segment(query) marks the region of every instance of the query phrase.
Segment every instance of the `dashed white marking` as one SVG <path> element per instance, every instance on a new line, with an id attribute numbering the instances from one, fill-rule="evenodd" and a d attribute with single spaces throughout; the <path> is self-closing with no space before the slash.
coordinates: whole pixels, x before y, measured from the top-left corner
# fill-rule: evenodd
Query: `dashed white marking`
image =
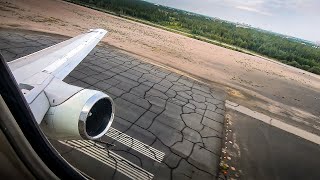
<path id="1" fill-rule="evenodd" d="M 155 176 L 154 175 L 143 169 L 126 159 L 109 150 L 109 151 L 105 150 L 103 146 L 99 145 L 92 141 L 88 140 L 74 140 L 70 141 L 61 141 L 59 142 L 63 144 L 70 147 L 74 147 L 79 151 L 105 164 L 112 168 L 116 169 L 116 170 L 132 179 L 136 179 L 147 180 L 151 179 Z"/>
<path id="2" fill-rule="evenodd" d="M 134 138 L 119 131 L 118 130 L 111 127 L 108 131 L 106 135 L 111 138 L 125 145 L 142 154 L 160 163 L 161 163 L 165 155 L 165 153 L 158 150 Z"/>
<path id="3" fill-rule="evenodd" d="M 266 123 L 283 130 L 300 137 L 317 144 L 319 145 L 320 143 L 320 136 L 317 136 L 317 135 L 306 131 L 301 129 L 285 123 L 279 120 L 275 119 L 263 114 L 252 110 L 243 106 L 237 104 L 233 102 L 227 100 L 226 103 L 226 107 L 234 110 L 249 116 Z"/>

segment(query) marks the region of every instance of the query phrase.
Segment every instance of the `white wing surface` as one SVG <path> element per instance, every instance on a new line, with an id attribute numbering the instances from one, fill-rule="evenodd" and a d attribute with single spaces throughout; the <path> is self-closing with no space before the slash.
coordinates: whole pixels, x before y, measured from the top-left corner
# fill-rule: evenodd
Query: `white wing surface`
<path id="1" fill-rule="evenodd" d="M 101 29 L 94 29 L 85 33 L 60 43 L 42 50 L 18 59 L 8 63 L 11 70 L 31 109 L 38 123 L 40 124 L 45 114 L 48 110 L 50 106 L 54 105 L 54 102 L 50 102 L 50 98 L 47 97 L 51 89 L 55 89 L 55 86 L 63 85 L 62 80 L 81 62 L 105 35 L 108 31 Z M 74 87 L 69 89 L 69 91 L 63 93 L 65 97 L 69 97 L 76 92 L 81 90 L 81 88 Z M 63 100 L 63 95 L 61 96 Z"/>

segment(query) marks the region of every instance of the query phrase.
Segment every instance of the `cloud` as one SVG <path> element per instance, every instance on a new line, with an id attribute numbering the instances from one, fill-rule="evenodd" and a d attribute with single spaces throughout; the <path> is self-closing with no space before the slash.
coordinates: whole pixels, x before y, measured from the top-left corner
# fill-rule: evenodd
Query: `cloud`
<path id="1" fill-rule="evenodd" d="M 269 11 L 267 7 L 266 9 L 266 5 L 272 0 L 235 0 L 225 0 L 225 1 L 229 6 L 230 7 L 253 13 L 255 13 L 266 16 L 271 16 L 274 14 L 270 13 L 273 11 Z"/>
<path id="2" fill-rule="evenodd" d="M 266 4 L 266 7 L 275 11 L 277 10 L 281 10 L 281 11 L 285 10 L 290 11 L 295 13 L 310 14 L 318 15 L 319 17 L 319 13 L 320 1 L 318 0 L 276 0 L 269 0 L 269 3 Z"/>
<path id="3" fill-rule="evenodd" d="M 262 11 L 256 8 L 245 6 L 236 6 L 235 8 L 242 10 L 251 12 L 256 13 L 267 16 L 272 16 L 272 15 L 271 13 Z"/>
<path id="4" fill-rule="evenodd" d="M 272 15 L 286 12 L 291 14 L 293 13 L 312 14 L 319 15 L 319 13 L 320 1 L 318 0 L 225 0 L 229 5 L 238 9 L 246 10 L 247 11 L 254 12 L 269 16 Z"/>

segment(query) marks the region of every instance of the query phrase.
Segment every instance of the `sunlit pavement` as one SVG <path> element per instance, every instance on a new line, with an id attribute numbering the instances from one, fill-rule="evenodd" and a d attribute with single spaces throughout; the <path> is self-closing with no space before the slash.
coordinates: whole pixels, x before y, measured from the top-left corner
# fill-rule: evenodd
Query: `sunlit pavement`
<path id="1" fill-rule="evenodd" d="M 104 144 L 87 141 L 51 141 L 63 157 L 80 170 L 89 176 L 98 179 L 125 179 L 129 178 L 136 179 L 215 179 L 218 169 L 220 155 L 225 109 L 225 94 L 186 77 L 144 62 L 113 47 L 105 45 L 95 48 L 88 56 L 64 81 L 77 86 L 99 90 L 108 94 L 113 98 L 116 105 L 116 117 L 110 130 L 101 140 L 116 145 L 112 147 L 108 147 Z M 28 32 L 16 32 L 0 30 L 0 51 L 8 61 L 18 58 L 62 41 L 66 39 L 61 37 Z"/>

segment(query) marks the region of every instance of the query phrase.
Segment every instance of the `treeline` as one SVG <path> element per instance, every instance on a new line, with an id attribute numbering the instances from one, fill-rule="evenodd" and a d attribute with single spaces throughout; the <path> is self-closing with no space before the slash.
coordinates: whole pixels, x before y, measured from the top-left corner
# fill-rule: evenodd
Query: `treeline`
<path id="1" fill-rule="evenodd" d="M 199 15 L 179 10 L 157 5 L 143 1 L 137 0 L 73 0 L 73 2 L 78 2 L 104 9 L 111 11 L 119 15 L 125 15 L 149 21 L 153 23 L 184 32 L 214 40 L 246 49 L 262 55 L 274 58 L 286 64 L 318 74 L 320 74 L 320 49 L 315 47 L 311 44 L 307 44 L 290 39 L 271 33 L 261 31 L 254 29 L 239 27 L 235 24 L 228 22 Z"/>

